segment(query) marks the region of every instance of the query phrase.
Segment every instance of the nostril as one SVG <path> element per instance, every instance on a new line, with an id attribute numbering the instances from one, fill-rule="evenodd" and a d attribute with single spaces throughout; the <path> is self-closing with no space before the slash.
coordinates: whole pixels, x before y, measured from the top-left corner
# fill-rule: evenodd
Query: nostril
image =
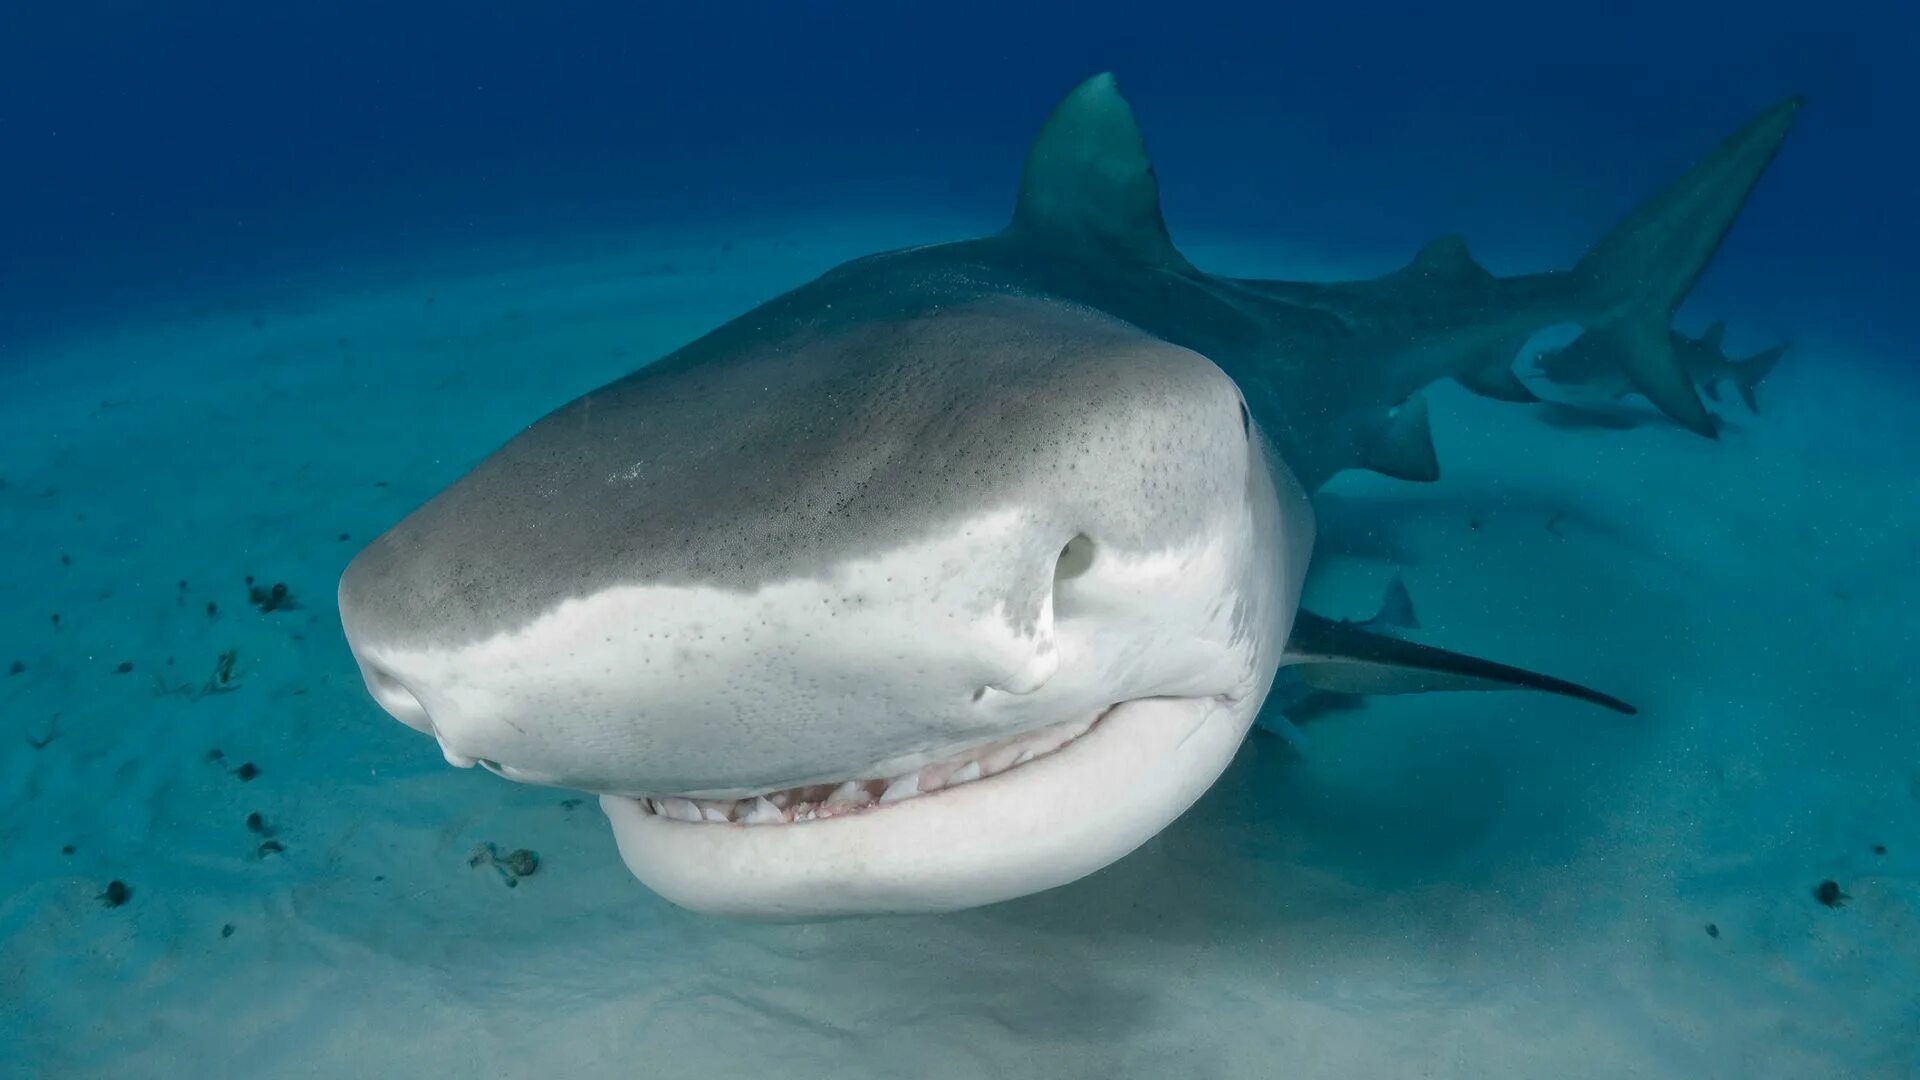
<path id="1" fill-rule="evenodd" d="M 378 704 L 396 719 L 424 733 L 432 733 L 432 727 L 424 707 L 416 696 L 396 676 L 377 665 L 362 660 L 363 676 L 370 692 Z"/>

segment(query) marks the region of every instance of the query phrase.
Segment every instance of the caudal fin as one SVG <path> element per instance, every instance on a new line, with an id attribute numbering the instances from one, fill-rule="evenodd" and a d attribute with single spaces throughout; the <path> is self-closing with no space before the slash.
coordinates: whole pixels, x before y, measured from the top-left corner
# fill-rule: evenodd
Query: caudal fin
<path id="1" fill-rule="evenodd" d="M 1675 312 L 1718 249 L 1746 199 L 1778 151 L 1804 101 L 1795 95 L 1761 112 L 1670 185 L 1624 218 L 1579 261 L 1573 272 L 1590 281 L 1597 309 L 1584 328 L 1591 347 L 1604 351 L 1624 370 L 1636 388 L 1667 415 L 1699 434 L 1714 438 L 1718 429 L 1673 349 L 1668 330 Z"/>
<path id="2" fill-rule="evenodd" d="M 1760 352 L 1734 366 L 1731 377 L 1743 401 L 1751 411 L 1758 413 L 1756 390 L 1758 384 L 1770 374 L 1788 349 L 1789 345 L 1781 345 Z"/>

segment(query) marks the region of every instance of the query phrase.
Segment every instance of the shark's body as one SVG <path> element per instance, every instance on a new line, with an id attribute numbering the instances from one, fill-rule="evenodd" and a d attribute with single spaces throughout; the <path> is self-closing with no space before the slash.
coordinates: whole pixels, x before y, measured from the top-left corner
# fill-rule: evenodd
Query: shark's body
<path id="1" fill-rule="evenodd" d="M 1735 360 L 1724 353 L 1724 323 L 1716 322 L 1698 337 L 1691 337 L 1677 330 L 1670 331 L 1671 350 L 1688 382 L 1711 400 L 1719 401 L 1722 387 L 1731 386 L 1750 410 L 1758 412 L 1757 386 L 1774 370 L 1788 346 L 1770 347 L 1743 360 Z M 1566 346 L 1541 353 L 1534 362 L 1539 375 L 1553 384 L 1589 398 L 1613 401 L 1638 391 L 1622 369 L 1607 356 L 1584 346 L 1582 338 Z"/>
<path id="2" fill-rule="evenodd" d="M 1063 884 L 1119 858 L 1181 813 L 1222 771 L 1285 666 L 1311 687 L 1368 692 L 1525 685 L 1626 707 L 1584 688 L 1317 618 L 1297 609 L 1314 532 L 1308 493 L 1348 467 L 1422 480 L 1438 472 L 1418 389 L 1445 376 L 1497 397 L 1526 397 L 1509 366 L 1519 345 L 1543 326 L 1578 321 L 1660 407 L 1703 434 L 1712 424 L 1666 347 L 1668 321 L 1787 131 L 1797 101 L 1767 110 L 1565 272 L 1496 279 L 1446 240 L 1380 281 L 1322 285 L 1218 278 L 1193 268 L 1168 241 L 1141 137 L 1109 77 L 1083 83 L 1053 114 L 1029 156 L 1013 223 L 994 237 L 877 255 L 846 264 L 540 421 L 363 552 L 341 582 L 342 619 L 373 694 L 396 717 L 437 737 L 448 758 L 522 780 L 599 791 L 625 858 L 638 877 L 677 902 L 716 912 L 781 916 L 963 908 Z"/>

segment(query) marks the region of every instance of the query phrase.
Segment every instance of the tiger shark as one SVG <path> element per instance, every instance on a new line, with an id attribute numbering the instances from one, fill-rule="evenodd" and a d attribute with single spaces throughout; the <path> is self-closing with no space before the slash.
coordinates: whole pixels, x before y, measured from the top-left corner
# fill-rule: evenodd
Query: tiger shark
<path id="1" fill-rule="evenodd" d="M 373 698 L 395 718 L 433 737 L 447 760 L 522 782 L 596 792 L 628 869 L 667 900 L 705 913 L 779 919 L 966 909 L 1063 885 L 1122 858 L 1186 811 L 1226 768 L 1279 678 L 1346 694 L 1526 686 L 1631 710 L 1594 689 L 1405 640 L 1380 622 L 1344 623 L 1300 610 L 1315 530 L 1310 493 L 1350 468 L 1424 481 L 1439 474 L 1421 388 L 1448 377 L 1495 398 L 1523 399 L 1512 361 L 1540 328 L 1572 322 L 1661 410 L 1704 436 L 1714 427 L 1671 349 L 1668 324 L 1790 128 L 1799 99 L 1769 107 L 1624 220 L 1567 270 L 1496 278 L 1448 238 L 1379 280 L 1316 284 L 1221 277 L 1198 270 L 1170 242 L 1141 134 L 1111 75 L 1075 88 L 1048 118 L 1027 157 L 1011 222 L 995 235 L 856 258 L 541 418 L 357 554 L 339 584 L 344 633 Z"/>

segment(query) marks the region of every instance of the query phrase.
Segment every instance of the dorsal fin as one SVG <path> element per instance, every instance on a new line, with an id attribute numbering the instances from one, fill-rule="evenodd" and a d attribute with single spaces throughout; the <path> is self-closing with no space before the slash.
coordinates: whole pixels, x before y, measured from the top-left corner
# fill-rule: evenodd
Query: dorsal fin
<path id="1" fill-rule="evenodd" d="M 1402 272 L 1423 277 L 1491 277 L 1490 273 L 1471 256 L 1464 238 L 1456 234 L 1437 238 L 1422 247 Z"/>
<path id="2" fill-rule="evenodd" d="M 1390 414 L 1376 432 L 1368 448 L 1362 467 L 1398 479 L 1421 482 L 1438 480 L 1439 465 L 1432 439 L 1428 409 L 1423 397 L 1416 394 Z"/>
<path id="3" fill-rule="evenodd" d="M 1080 83 L 1054 110 L 1031 146 L 1025 164 L 1010 233 L 1051 249 L 1109 258 L 1116 257 L 1187 272 L 1193 268 L 1171 243 L 1160 208 L 1158 185 L 1134 116 L 1109 72 Z"/>

